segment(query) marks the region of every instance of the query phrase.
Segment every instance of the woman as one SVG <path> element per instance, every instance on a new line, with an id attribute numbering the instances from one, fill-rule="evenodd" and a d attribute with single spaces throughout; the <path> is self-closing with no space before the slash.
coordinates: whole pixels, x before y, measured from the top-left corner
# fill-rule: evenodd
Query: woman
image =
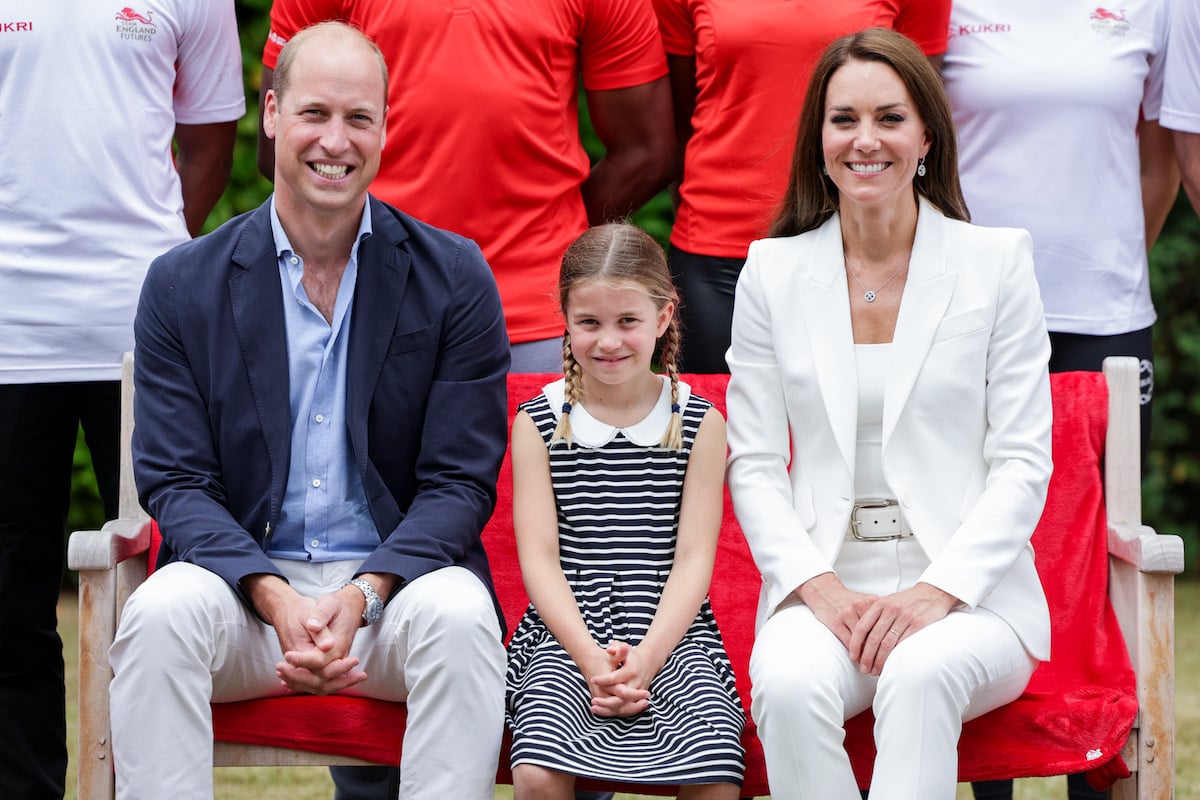
<path id="1" fill-rule="evenodd" d="M 725 372 L 735 285 L 751 240 L 764 236 L 785 181 L 788 159 L 794 145 L 795 122 L 812 66 L 823 49 L 838 36 L 873 26 L 893 28 L 912 38 L 934 60 L 946 50 L 950 0 L 839 0 L 836 4 L 819 0 L 653 0 L 667 52 L 675 111 L 675 129 L 684 167 L 676 218 L 671 234 L 670 265 L 683 301 L 681 311 L 687 343 L 680 366 L 685 372 Z"/>
<path id="2" fill-rule="evenodd" d="M 1017 698 L 1049 648 L 1049 617 L 1029 542 L 1043 506 L 1051 468 L 1048 341 L 1026 232 L 970 226 L 957 178 L 955 133 L 938 75 L 909 39 L 888 30 L 872 29 L 834 41 L 817 63 L 805 102 L 785 200 L 768 239 L 753 243 L 737 288 L 730 355 L 728 480 L 737 515 L 764 579 L 757 636 L 751 660 L 752 702 L 774 798 L 859 798 L 842 739 L 843 720 L 873 707 L 877 750 L 871 798 L 954 798 L 957 775 L 957 741 L 963 722 Z"/>

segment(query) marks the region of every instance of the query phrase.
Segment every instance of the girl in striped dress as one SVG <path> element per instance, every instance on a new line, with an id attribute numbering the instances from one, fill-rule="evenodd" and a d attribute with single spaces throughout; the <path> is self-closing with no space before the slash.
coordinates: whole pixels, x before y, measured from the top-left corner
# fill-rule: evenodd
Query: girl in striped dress
<path id="1" fill-rule="evenodd" d="M 661 246 L 634 225 L 619 224 L 594 227 L 578 237 L 564 257 L 558 286 L 565 319 L 564 376 L 522 406 L 513 423 L 514 523 L 523 578 L 531 603 L 509 643 L 506 709 L 511 730 L 515 800 L 571 797 L 576 777 L 680 786 L 678 796 L 690 800 L 737 799 L 744 766 L 740 737 L 744 719 L 732 671 L 707 599 L 723 506 L 724 421 L 717 410 L 678 379 L 676 363 L 680 347 L 677 299 Z M 667 374 L 660 376 L 651 367 L 656 359 Z"/>

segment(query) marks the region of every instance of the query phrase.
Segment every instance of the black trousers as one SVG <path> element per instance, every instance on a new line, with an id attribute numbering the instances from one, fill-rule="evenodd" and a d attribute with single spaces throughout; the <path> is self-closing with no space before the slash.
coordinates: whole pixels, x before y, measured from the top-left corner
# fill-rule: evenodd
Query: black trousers
<path id="1" fill-rule="evenodd" d="M 683 329 L 683 345 L 679 371 L 712 374 L 729 372 L 724 356 L 730 345 L 732 318 L 736 283 L 745 262 L 745 258 L 728 258 L 693 254 L 672 246 L 669 251 L 670 270 L 681 299 L 680 317 Z"/>
<path id="2" fill-rule="evenodd" d="M 81 424 L 92 456 L 106 517 L 116 517 L 119 479 L 120 382 L 81 383 L 0 385 L 0 786 L 4 797 L 16 800 L 60 800 L 64 795 L 67 758 L 65 711 L 64 664 L 56 612 L 63 571 L 64 533 L 70 498 L 75 441 Z"/>
<path id="3" fill-rule="evenodd" d="M 1151 409 L 1154 385 L 1153 350 L 1153 329 L 1149 327 L 1128 333 L 1103 336 L 1057 332 L 1050 332 L 1051 347 L 1050 372 L 1079 371 L 1101 371 L 1104 358 L 1111 356 L 1131 356 L 1139 358 L 1141 399 L 1141 455 L 1144 462 L 1150 438 L 1151 426 Z"/>

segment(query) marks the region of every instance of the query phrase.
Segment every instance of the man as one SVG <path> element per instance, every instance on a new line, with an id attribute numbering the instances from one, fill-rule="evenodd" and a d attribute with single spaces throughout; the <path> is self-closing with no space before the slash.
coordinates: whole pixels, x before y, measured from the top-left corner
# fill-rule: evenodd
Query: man
<path id="1" fill-rule="evenodd" d="M 666 60 L 653 10 L 647 0 L 616 0 L 599 4 L 574 0 L 528 0 L 518 6 L 497 0 L 450 4 L 402 0 L 274 0 L 271 29 L 264 51 L 261 95 L 271 88 L 279 48 L 301 27 L 326 19 L 347 19 L 381 44 L 391 72 L 389 127 L 392 134 L 373 193 L 425 221 L 478 241 L 497 279 L 505 314 L 514 372 L 561 372 L 563 323 L 556 296 L 557 273 L 566 248 L 587 226 L 629 215 L 665 186 L 675 173 L 676 155 Z M 339 800 L 376 800 L 391 792 L 369 788 L 370 781 L 387 785 L 390 771 L 370 768 L 334 768 Z M 607 152 L 592 166 L 582 145 L 578 123 L 578 85 L 583 84 L 591 122 Z M 264 175 L 272 175 L 271 149 L 260 135 L 259 166 Z"/>
<path id="2" fill-rule="evenodd" d="M 1173 5 L 1173 16 L 1166 59 L 1163 102 L 1159 123 L 1173 131 L 1174 144 L 1182 174 L 1184 187 L 1194 209 L 1200 214 L 1200 79 L 1200 5 L 1195 2 L 1178 2 Z"/>
<path id="3" fill-rule="evenodd" d="M 280 55 L 275 88 L 264 98 L 264 126 L 275 147 L 275 194 L 265 205 L 154 261 L 147 278 L 136 320 L 134 468 L 141 500 L 163 529 L 159 569 L 129 598 L 113 648 L 112 718 L 118 794 L 123 797 L 211 798 L 211 702 L 299 692 L 344 692 L 408 702 L 401 791 L 406 800 L 491 800 L 503 724 L 502 630 L 480 534 L 493 508 L 497 473 L 505 445 L 507 346 L 496 284 L 477 247 L 461 237 L 427 226 L 367 195 L 386 137 L 387 69 L 377 48 L 363 34 L 341 23 L 326 23 L 297 34 Z"/>
<path id="4" fill-rule="evenodd" d="M 647 0 L 615 0 L 599 3 L 576 0 L 528 0 L 520 4 L 490 0 L 468 3 L 430 3 L 419 0 L 274 0 L 271 30 L 264 52 L 263 93 L 271 87 L 278 48 L 300 28 L 323 19 L 345 19 L 371 35 L 383 48 L 391 73 L 389 128 L 392 134 L 372 193 L 427 222 L 477 240 L 497 278 L 513 350 L 513 372 L 561 371 L 563 323 L 554 291 L 558 268 L 567 246 L 589 225 L 629 215 L 667 184 L 675 172 L 674 134 L 666 62 L 654 14 Z M 601 160 L 590 166 L 578 129 L 578 87 L 582 82 L 591 119 L 606 152 Z M 270 148 L 260 147 L 260 170 L 271 175 Z"/>
<path id="5" fill-rule="evenodd" d="M 21 800 L 63 798 L 67 761 L 63 656 L 55 612 L 63 575 L 63 544 L 77 434 L 82 424 L 106 516 L 117 517 L 120 361 L 133 344 L 132 324 L 137 294 L 152 258 L 198 233 L 229 179 L 237 120 L 246 109 L 233 0 L 204 3 L 168 0 L 132 7 L 82 0 L 11 0 L 0 11 L 0 311 L 0 632 L 4 656 L 0 661 L 0 795 Z"/>

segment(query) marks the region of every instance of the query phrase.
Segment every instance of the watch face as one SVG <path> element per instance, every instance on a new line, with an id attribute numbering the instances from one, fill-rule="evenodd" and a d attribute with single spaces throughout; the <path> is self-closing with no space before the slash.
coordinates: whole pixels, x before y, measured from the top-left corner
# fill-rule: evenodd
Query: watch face
<path id="1" fill-rule="evenodd" d="M 364 579 L 354 579 L 348 583 L 355 585 L 363 593 L 366 603 L 363 613 L 363 621 L 369 625 L 377 623 L 383 617 L 384 603 L 372 586 Z"/>
<path id="2" fill-rule="evenodd" d="M 364 611 L 364 616 L 368 624 L 375 624 L 383 617 L 384 606 L 381 600 L 377 597 L 369 600 Z"/>

